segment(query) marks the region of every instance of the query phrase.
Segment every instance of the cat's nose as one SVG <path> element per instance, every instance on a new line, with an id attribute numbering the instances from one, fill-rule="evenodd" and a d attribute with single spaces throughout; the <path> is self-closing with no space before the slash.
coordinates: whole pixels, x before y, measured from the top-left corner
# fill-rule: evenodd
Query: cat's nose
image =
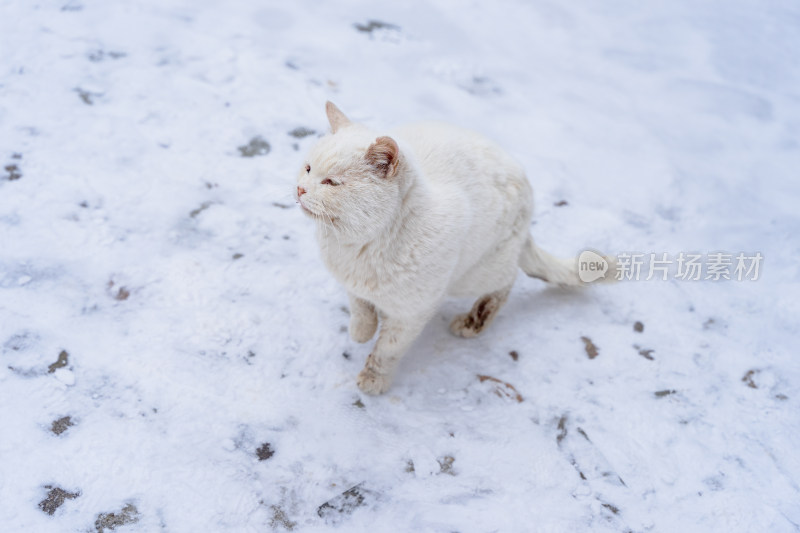
<path id="1" fill-rule="evenodd" d="M 297 190 L 298 198 L 307 192 L 303 187 L 299 186 L 298 185 Z"/>

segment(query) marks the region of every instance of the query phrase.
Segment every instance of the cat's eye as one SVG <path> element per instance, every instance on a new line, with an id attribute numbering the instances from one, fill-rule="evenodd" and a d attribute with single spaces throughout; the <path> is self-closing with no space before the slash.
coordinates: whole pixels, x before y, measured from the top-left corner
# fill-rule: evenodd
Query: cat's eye
<path id="1" fill-rule="evenodd" d="M 307 173 L 310 173 L 311 168 L 309 164 L 305 165 L 305 169 Z"/>
<path id="2" fill-rule="evenodd" d="M 339 184 L 333 181 L 329 178 L 326 178 L 320 183 L 326 185 L 330 185 L 335 186 Z"/>

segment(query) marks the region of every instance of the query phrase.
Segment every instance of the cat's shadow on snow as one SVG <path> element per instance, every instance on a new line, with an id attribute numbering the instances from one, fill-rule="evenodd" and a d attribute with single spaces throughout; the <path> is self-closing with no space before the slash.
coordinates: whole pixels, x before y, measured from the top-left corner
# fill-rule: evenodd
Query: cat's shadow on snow
<path id="1" fill-rule="evenodd" d="M 515 332 L 514 338 L 527 336 L 539 325 L 551 325 L 551 314 L 562 314 L 566 308 L 587 306 L 594 298 L 592 292 L 586 288 L 561 288 L 550 285 L 537 287 L 521 287 L 525 280 L 520 280 L 520 286 L 513 292 L 507 304 L 500 312 L 496 321 L 479 336 L 471 339 L 459 338 L 450 332 L 448 326 L 453 317 L 471 306 L 472 302 L 467 299 L 452 299 L 445 302 L 435 317 L 427 326 L 411 348 L 408 355 L 401 363 L 401 368 L 410 374 L 421 372 L 437 367 L 462 367 L 465 361 L 475 358 L 475 352 L 494 352 L 503 353 L 508 345 L 508 331 Z M 477 363 L 473 370 L 477 371 L 481 368 Z"/>

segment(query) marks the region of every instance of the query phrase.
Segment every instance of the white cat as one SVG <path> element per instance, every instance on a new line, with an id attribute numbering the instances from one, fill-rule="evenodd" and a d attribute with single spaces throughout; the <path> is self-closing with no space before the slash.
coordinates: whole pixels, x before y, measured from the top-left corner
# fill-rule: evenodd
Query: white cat
<path id="1" fill-rule="evenodd" d="M 494 318 L 509 295 L 519 267 L 530 276 L 561 285 L 580 285 L 575 261 L 554 258 L 535 245 L 528 231 L 532 213 L 532 191 L 521 166 L 499 147 L 476 133 L 444 124 L 430 123 L 408 125 L 384 137 L 359 124 L 353 123 L 330 101 L 325 106 L 332 131 L 311 150 L 298 177 L 297 199 L 303 211 L 317 222 L 317 238 L 325 264 L 348 292 L 350 301 L 350 334 L 355 341 L 363 343 L 374 337 L 380 317 L 381 327 L 377 342 L 356 382 L 363 393 L 380 394 L 388 389 L 399 361 L 447 296 L 478 297 L 470 312 L 455 316 L 449 328 L 454 334 L 469 338 L 479 334 Z"/>

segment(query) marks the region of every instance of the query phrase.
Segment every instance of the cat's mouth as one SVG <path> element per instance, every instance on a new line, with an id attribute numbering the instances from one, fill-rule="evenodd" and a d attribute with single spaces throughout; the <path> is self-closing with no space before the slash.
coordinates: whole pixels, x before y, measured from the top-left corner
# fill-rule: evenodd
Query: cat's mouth
<path id="1" fill-rule="evenodd" d="M 324 222 L 333 222 L 334 217 L 328 216 L 324 216 L 310 209 L 303 203 L 302 199 L 298 198 L 298 202 L 300 206 L 302 211 L 307 215 L 317 220 Z"/>
<path id="2" fill-rule="evenodd" d="M 302 211 L 306 214 L 313 217 L 317 217 L 318 215 L 307 208 L 302 202 L 303 201 L 298 201 Z"/>

